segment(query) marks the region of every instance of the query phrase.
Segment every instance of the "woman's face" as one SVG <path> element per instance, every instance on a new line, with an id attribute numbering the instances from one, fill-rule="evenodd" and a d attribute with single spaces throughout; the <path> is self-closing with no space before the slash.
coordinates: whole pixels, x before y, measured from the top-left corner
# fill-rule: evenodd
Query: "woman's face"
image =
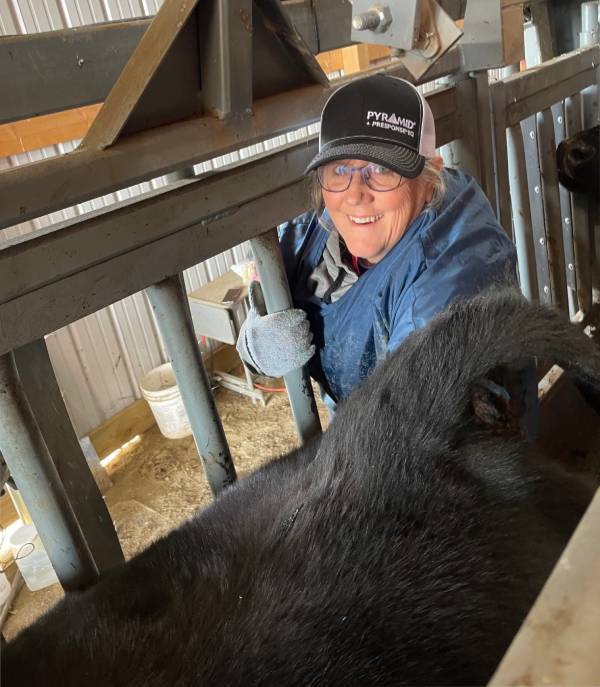
<path id="1" fill-rule="evenodd" d="M 351 253 L 371 264 L 379 262 L 401 238 L 409 225 L 417 216 L 431 197 L 433 189 L 432 184 L 421 177 L 414 179 L 405 179 L 399 187 L 391 191 L 373 191 L 365 183 L 359 173 L 354 173 L 349 188 L 341 192 L 322 191 L 324 203 L 335 226 Z M 356 168 L 364 167 L 368 162 L 357 159 L 340 161 L 341 164 Z M 441 158 L 435 158 L 434 161 L 441 165 Z"/>

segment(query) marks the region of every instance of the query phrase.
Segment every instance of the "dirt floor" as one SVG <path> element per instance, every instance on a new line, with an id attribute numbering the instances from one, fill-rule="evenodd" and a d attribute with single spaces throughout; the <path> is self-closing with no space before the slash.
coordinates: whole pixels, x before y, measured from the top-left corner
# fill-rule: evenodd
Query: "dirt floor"
<path id="1" fill-rule="evenodd" d="M 155 426 L 122 452 L 106 469 L 114 485 L 104 495 L 126 557 L 129 558 L 189 517 L 200 507 L 210 502 L 212 496 L 202 470 L 192 437 L 177 440 L 165 439 Z M 272 458 L 292 450 L 298 442 L 286 393 L 269 394 L 266 406 L 254 405 L 250 399 L 225 390 L 218 390 L 215 394 L 219 412 L 235 464 L 238 478 L 242 479 Z M 3 630 L 6 639 L 10 639 L 61 598 L 62 590 L 58 584 L 33 593 L 23 587 L 12 607 Z M 323 427 L 327 425 L 327 412 L 319 402 L 319 410 Z"/>

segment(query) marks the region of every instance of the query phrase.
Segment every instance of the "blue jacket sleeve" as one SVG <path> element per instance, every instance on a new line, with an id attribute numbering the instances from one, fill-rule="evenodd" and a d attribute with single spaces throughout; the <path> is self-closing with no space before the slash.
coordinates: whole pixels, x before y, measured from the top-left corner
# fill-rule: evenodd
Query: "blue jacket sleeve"
<path id="1" fill-rule="evenodd" d="M 278 235 L 280 247 L 287 276 L 290 287 L 293 293 L 298 277 L 298 266 L 304 251 L 306 243 L 310 236 L 312 226 L 317 223 L 314 211 L 310 211 L 278 226 Z"/>
<path id="2" fill-rule="evenodd" d="M 511 241 L 498 223 L 482 191 L 472 182 L 473 186 L 467 189 L 460 201 L 462 207 L 452 208 L 452 203 L 421 237 L 423 254 L 422 270 L 397 304 L 391 318 L 388 352 L 394 351 L 411 331 L 425 326 L 429 320 L 457 299 L 471 297 L 496 285 L 516 284 L 516 251 Z M 465 200 L 469 209 L 465 212 Z"/>

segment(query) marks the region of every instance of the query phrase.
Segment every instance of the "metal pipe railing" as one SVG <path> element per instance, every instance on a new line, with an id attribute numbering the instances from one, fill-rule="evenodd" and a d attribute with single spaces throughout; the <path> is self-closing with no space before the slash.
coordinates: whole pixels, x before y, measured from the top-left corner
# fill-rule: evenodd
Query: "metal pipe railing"
<path id="1" fill-rule="evenodd" d="M 172 362 L 173 370 L 189 419 L 195 441 L 205 473 L 213 494 L 217 495 L 226 487 L 236 480 L 236 472 L 210 387 L 210 383 L 202 359 L 200 349 L 195 339 L 192 321 L 183 280 L 180 275 L 176 275 L 146 289 L 160 332 Z"/>
<path id="2" fill-rule="evenodd" d="M 22 387 L 16 368 L 13 355 L 9 353 L 0 357 L 0 444 L 4 458 L 35 524 L 41 540 L 56 573 L 65 590 L 79 589 L 90 585 L 98 577 L 98 570 L 69 503 L 60 479 L 34 417 Z"/>
<path id="3" fill-rule="evenodd" d="M 274 229 L 262 235 L 255 238 L 250 241 L 265 299 L 265 304 L 269 313 L 283 310 L 293 307 L 290 291 L 279 247 L 277 233 Z M 310 379 L 307 371 L 301 368 L 290 372 L 284 378 L 299 438 L 304 443 L 321 432 L 321 426 Z"/>

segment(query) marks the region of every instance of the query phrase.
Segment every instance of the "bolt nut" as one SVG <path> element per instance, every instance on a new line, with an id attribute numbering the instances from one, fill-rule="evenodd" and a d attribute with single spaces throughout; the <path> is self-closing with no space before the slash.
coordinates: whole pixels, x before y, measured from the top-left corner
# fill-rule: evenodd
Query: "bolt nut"
<path id="1" fill-rule="evenodd" d="M 536 185 L 534 188 L 534 192 L 537 194 L 541 193 L 540 192 L 540 186 Z"/>
<path id="2" fill-rule="evenodd" d="M 544 286 L 543 290 L 545 294 L 549 294 L 550 290 L 548 285 Z"/>
<path id="3" fill-rule="evenodd" d="M 543 246 L 545 245 L 545 240 L 543 237 L 539 239 L 539 243 Z"/>
<path id="4" fill-rule="evenodd" d="M 529 136 L 532 140 L 535 139 L 535 133 L 534 131 L 530 131 L 529 134 Z"/>
<path id="5" fill-rule="evenodd" d="M 572 263 L 569 263 L 568 265 L 568 269 L 571 271 L 575 270 L 574 269 L 574 267 Z"/>
<path id="6" fill-rule="evenodd" d="M 557 120 L 559 124 L 562 124 L 563 122 L 563 118 L 562 116 L 558 116 Z"/>

